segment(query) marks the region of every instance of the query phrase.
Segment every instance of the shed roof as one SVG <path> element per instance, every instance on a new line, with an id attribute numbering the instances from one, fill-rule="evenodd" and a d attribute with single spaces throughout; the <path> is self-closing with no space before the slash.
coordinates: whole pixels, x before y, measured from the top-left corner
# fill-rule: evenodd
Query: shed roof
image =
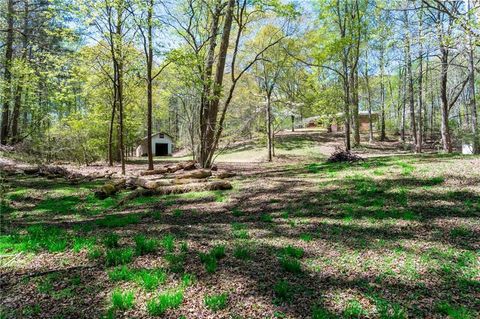
<path id="1" fill-rule="evenodd" d="M 156 136 L 157 135 L 161 134 L 165 135 L 169 137 L 173 140 L 173 136 L 172 136 L 169 134 L 165 132 L 157 132 L 151 135 L 152 138 Z M 145 137 L 140 140 L 143 141 L 147 140 L 148 136 L 145 136 Z"/>

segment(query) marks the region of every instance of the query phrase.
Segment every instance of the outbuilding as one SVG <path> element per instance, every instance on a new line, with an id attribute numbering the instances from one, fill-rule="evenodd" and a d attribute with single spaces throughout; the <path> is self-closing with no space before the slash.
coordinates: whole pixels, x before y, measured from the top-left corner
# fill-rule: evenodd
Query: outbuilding
<path id="1" fill-rule="evenodd" d="M 171 156 L 173 152 L 173 138 L 169 135 L 165 133 L 161 132 L 152 135 L 152 152 L 153 156 Z M 136 150 L 136 156 L 138 157 L 147 156 L 147 136 L 140 141 L 140 142 Z"/>

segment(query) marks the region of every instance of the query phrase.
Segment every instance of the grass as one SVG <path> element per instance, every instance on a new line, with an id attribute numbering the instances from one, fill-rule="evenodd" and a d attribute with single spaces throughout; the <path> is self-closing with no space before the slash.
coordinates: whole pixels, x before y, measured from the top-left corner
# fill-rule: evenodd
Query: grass
<path id="1" fill-rule="evenodd" d="M 127 226 L 131 224 L 136 224 L 140 222 L 140 218 L 138 215 L 116 216 L 112 215 L 108 215 L 102 219 L 98 220 L 97 223 L 100 227 L 109 228 L 118 228 Z"/>
<path id="2" fill-rule="evenodd" d="M 289 302 L 292 300 L 294 293 L 294 288 L 289 282 L 284 280 L 280 280 L 274 285 L 273 289 L 275 296 L 276 300 L 280 301 L 281 302 Z"/>
<path id="3" fill-rule="evenodd" d="M 122 296 L 134 291 L 133 307 L 145 316 L 176 317 L 187 314 L 186 303 L 182 307 L 183 295 L 203 311 L 205 317 L 250 315 L 242 310 L 246 296 L 273 283 L 269 294 L 263 294 L 262 309 L 275 317 L 348 318 L 479 318 L 478 303 L 475 298 L 480 274 L 479 255 L 475 240 L 478 234 L 479 187 L 475 183 L 480 176 L 473 168 L 479 158 L 469 158 L 422 155 L 374 158 L 358 164 L 333 165 L 320 163 L 312 165 L 295 164 L 289 167 L 277 162 L 268 167 L 279 187 L 268 196 L 250 197 L 250 183 L 256 188 L 272 181 L 270 174 L 245 176 L 238 180 L 239 190 L 233 197 L 214 196 L 214 192 L 181 196 L 158 196 L 153 200 L 144 198 L 133 204 L 115 208 L 118 197 L 102 202 L 90 197 L 91 189 L 81 184 L 77 187 L 32 177 L 24 177 L 6 182 L 7 192 L 1 208 L 2 234 L 0 238 L 1 266 L 7 265 L 20 274 L 28 274 L 41 257 L 44 269 L 75 269 L 67 274 L 61 271 L 52 275 L 20 279 L 14 288 L 6 284 L 5 295 L 18 307 L 5 310 L 5 318 L 102 316 L 95 309 L 87 313 L 83 300 L 91 295 L 104 295 L 112 316 L 132 315 L 133 311 L 115 310 L 110 299 L 114 286 Z M 226 311 L 214 310 L 215 298 L 227 291 Z M 78 272 L 75 267 L 82 267 L 86 257 L 95 261 L 94 277 L 89 267 Z M 233 290 L 239 282 L 247 282 L 246 289 L 233 297 Z M 108 281 L 96 281 L 96 269 L 104 271 Z M 295 192 L 289 189 L 292 179 L 302 178 L 305 183 L 295 185 Z M 461 167 L 471 175 L 466 180 L 456 168 Z M 161 220 L 151 218 L 154 211 L 162 211 Z M 57 198 L 62 207 L 55 208 L 53 198 Z M 160 200 L 162 206 L 156 207 L 152 202 Z M 252 317 L 263 317 L 258 310 Z M 222 197 L 225 203 L 215 201 Z"/>
<path id="4" fill-rule="evenodd" d="M 148 301 L 147 302 L 147 311 L 149 315 L 154 316 L 160 316 L 164 314 L 168 309 L 173 309 L 177 308 L 182 304 L 183 300 L 183 291 L 177 290 L 178 291 L 166 292 L 161 294 L 157 297 Z"/>
<path id="5" fill-rule="evenodd" d="M 103 241 L 105 247 L 110 248 L 118 248 L 119 246 L 119 242 L 120 236 L 115 233 L 110 233 L 106 235 Z"/>
<path id="6" fill-rule="evenodd" d="M 207 253 L 201 253 L 199 254 L 200 260 L 204 266 L 207 273 L 214 273 L 217 269 L 218 265 L 218 261 L 226 256 L 225 250 L 225 246 L 221 245 L 218 245 L 214 247 Z"/>
<path id="7" fill-rule="evenodd" d="M 358 300 L 349 300 L 347 303 L 346 307 L 343 314 L 345 318 L 360 318 L 367 315 L 366 311 Z"/>
<path id="8" fill-rule="evenodd" d="M 175 249 L 175 237 L 171 235 L 168 235 L 164 236 L 161 242 L 161 244 L 165 251 L 170 253 L 174 251 Z"/>
<path id="9" fill-rule="evenodd" d="M 268 214 L 269 213 L 265 213 L 260 216 L 260 219 L 262 222 L 269 223 L 273 222 L 273 218 L 272 215 Z"/>
<path id="10" fill-rule="evenodd" d="M 134 304 L 134 293 L 131 291 L 127 291 L 123 292 L 119 289 L 115 289 L 112 294 L 111 300 L 112 306 L 113 309 L 118 310 L 127 310 L 133 308 Z"/>
<path id="11" fill-rule="evenodd" d="M 144 289 L 148 291 L 152 291 L 156 289 L 162 284 L 166 282 L 167 276 L 166 272 L 164 270 L 160 269 L 155 269 L 151 270 L 141 270 L 137 275 L 137 281 Z"/>
<path id="12" fill-rule="evenodd" d="M 233 256 L 238 259 L 243 260 L 247 260 L 251 259 L 251 251 L 249 247 L 245 245 L 236 245 L 233 251 Z"/>
<path id="13" fill-rule="evenodd" d="M 226 308 L 228 303 L 228 294 L 226 293 L 222 293 L 220 294 L 214 294 L 205 296 L 204 301 L 205 306 L 206 306 L 209 310 L 214 311 L 222 310 Z"/>
<path id="14" fill-rule="evenodd" d="M 38 225 L 29 226 L 24 234 L 4 235 L 0 236 L 0 247 L 4 252 L 11 251 L 34 252 L 47 251 L 51 253 L 64 252 L 67 248 L 70 241 L 70 236 L 66 231 L 58 227 Z"/>
<path id="15" fill-rule="evenodd" d="M 182 273 L 184 272 L 185 254 L 183 253 L 169 253 L 165 255 L 165 260 L 167 261 L 168 265 L 170 271 L 174 273 Z"/>
<path id="16" fill-rule="evenodd" d="M 297 259 L 285 256 L 281 256 L 279 259 L 280 264 L 283 269 L 288 272 L 295 273 L 301 273 L 302 271 L 301 263 Z"/>
<path id="17" fill-rule="evenodd" d="M 158 241 L 154 239 L 148 238 L 144 235 L 138 235 L 134 237 L 135 245 L 135 252 L 138 256 L 152 253 L 156 251 L 158 246 Z"/>
<path id="18" fill-rule="evenodd" d="M 288 245 L 280 251 L 280 255 L 298 259 L 303 257 L 304 256 L 304 252 L 302 248 L 298 248 L 290 245 Z"/>
<path id="19" fill-rule="evenodd" d="M 114 249 L 111 249 L 107 250 L 105 258 L 105 262 L 106 266 L 114 266 L 123 265 L 129 263 L 133 260 L 133 250 L 130 248 L 118 248 Z"/>
<path id="20" fill-rule="evenodd" d="M 109 271 L 108 272 L 108 276 L 110 280 L 115 282 L 120 281 L 127 281 L 132 280 L 135 276 L 135 271 L 131 269 L 127 266 L 123 265 L 124 266 L 119 266 Z"/>
<path id="21" fill-rule="evenodd" d="M 437 305 L 438 310 L 441 314 L 449 316 L 448 317 L 448 318 L 455 319 L 472 319 L 476 317 L 467 309 L 461 306 L 454 306 L 447 302 L 442 302 Z"/>

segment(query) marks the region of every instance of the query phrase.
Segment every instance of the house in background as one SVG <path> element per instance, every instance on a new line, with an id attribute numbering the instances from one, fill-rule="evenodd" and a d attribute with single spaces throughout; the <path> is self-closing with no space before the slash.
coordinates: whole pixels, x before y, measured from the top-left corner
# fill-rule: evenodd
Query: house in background
<path id="1" fill-rule="evenodd" d="M 360 111 L 359 114 L 359 119 L 360 125 L 359 129 L 361 133 L 367 133 L 369 130 L 369 115 L 368 111 Z M 338 115 L 337 113 L 337 120 L 332 123 L 331 128 L 332 132 L 343 132 L 344 128 L 343 117 L 343 113 L 339 113 Z M 371 118 L 373 125 L 374 130 L 375 132 L 376 123 L 378 122 L 379 118 L 379 112 L 372 112 L 371 114 Z"/>
<path id="2" fill-rule="evenodd" d="M 152 135 L 152 152 L 153 156 L 171 156 L 173 152 L 173 140 L 171 136 L 165 133 L 161 132 Z M 140 141 L 140 142 L 136 149 L 136 156 L 138 157 L 147 156 L 147 136 Z"/>

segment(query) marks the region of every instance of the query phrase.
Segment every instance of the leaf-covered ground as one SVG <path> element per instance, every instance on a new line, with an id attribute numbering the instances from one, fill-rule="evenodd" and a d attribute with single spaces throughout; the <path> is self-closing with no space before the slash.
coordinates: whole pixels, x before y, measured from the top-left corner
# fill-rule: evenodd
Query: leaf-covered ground
<path id="1" fill-rule="evenodd" d="M 252 164 L 219 164 L 239 172 L 232 191 L 194 193 L 171 196 L 138 198 L 121 207 L 114 207 L 127 193 L 102 201 L 94 198 L 91 191 L 102 182 L 69 186 L 65 181 L 29 177 L 11 176 L 3 178 L 4 199 L 1 209 L 1 318 L 146 318 L 158 316 L 166 318 L 477 318 L 480 314 L 480 157 L 424 155 L 371 157 L 366 161 L 355 165 L 314 163 Z"/>

